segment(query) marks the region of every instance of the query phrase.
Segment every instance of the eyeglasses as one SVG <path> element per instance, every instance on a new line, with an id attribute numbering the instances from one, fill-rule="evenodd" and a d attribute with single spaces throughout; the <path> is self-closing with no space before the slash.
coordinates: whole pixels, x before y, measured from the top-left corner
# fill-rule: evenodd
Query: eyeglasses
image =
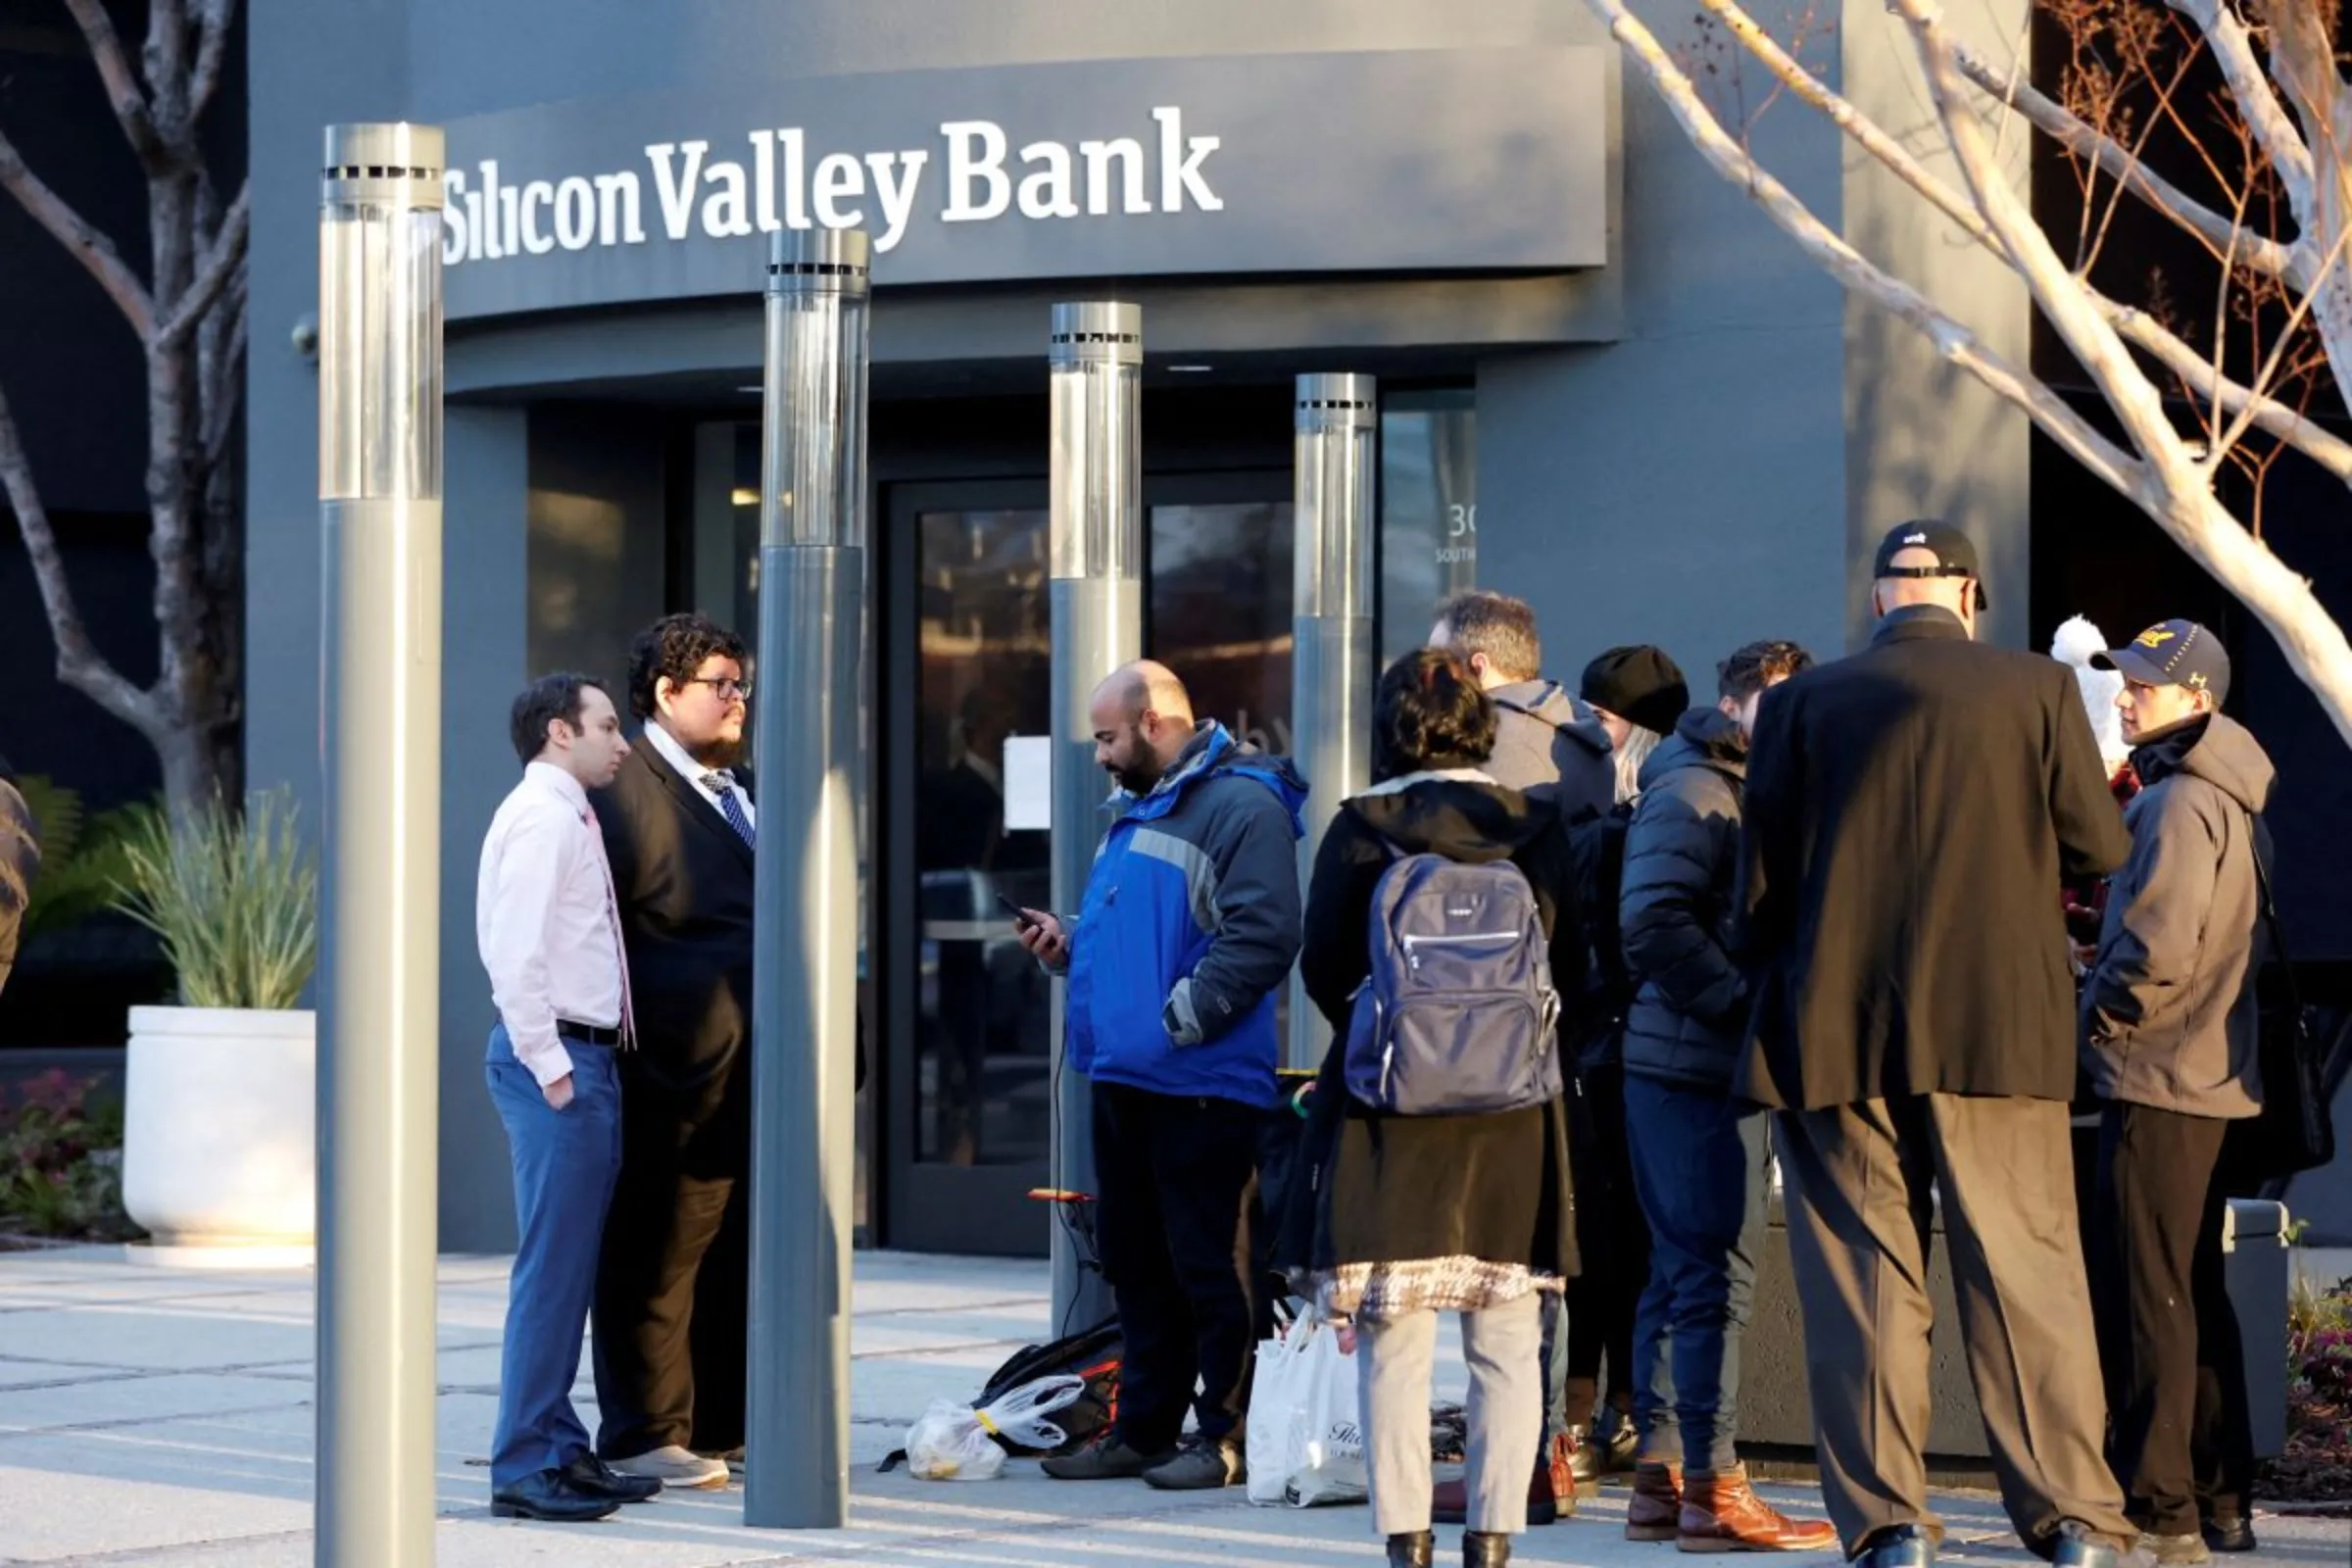
<path id="1" fill-rule="evenodd" d="M 708 684 L 721 701 L 731 701 L 740 698 L 748 702 L 753 692 L 753 683 L 749 680 L 730 677 L 687 677 L 678 684 Z"/>

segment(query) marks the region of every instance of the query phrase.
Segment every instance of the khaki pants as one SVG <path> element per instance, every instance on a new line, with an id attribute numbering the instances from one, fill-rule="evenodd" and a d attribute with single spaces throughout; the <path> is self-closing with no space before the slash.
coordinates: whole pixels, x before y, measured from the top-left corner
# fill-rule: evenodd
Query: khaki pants
<path id="1" fill-rule="evenodd" d="M 1936 1094 L 1778 1115 L 1778 1146 L 1788 1191 L 1787 1224 L 1803 1319 L 1823 1494 L 1849 1556 L 1876 1531 L 1912 1523 L 1940 1540 L 1942 1525 L 1929 1509 L 1923 1449 L 1931 1422 L 1929 1257 L 1932 1193 L 1939 1192 L 1965 1348 L 2005 1506 L 2023 1542 L 2046 1559 L 2061 1521 L 2077 1519 L 2098 1534 L 2132 1540 L 2117 1485 L 2102 1455 L 2104 1403 L 2076 1208 L 2066 1104 L 2053 1102 Z"/>
<path id="2" fill-rule="evenodd" d="M 1469 1387 L 1467 1403 L 1467 1529 L 1485 1534 L 1518 1534 L 1526 1529 L 1526 1510 L 1539 1442 L 1543 1397 L 1540 1375 L 1541 1312 L 1537 1293 L 1500 1305 L 1459 1315 Z M 1429 1418 L 1438 1326 L 1435 1310 L 1359 1322 L 1359 1396 L 1374 1527 L 1379 1536 L 1416 1533 L 1431 1526 L 1433 1482 Z"/>

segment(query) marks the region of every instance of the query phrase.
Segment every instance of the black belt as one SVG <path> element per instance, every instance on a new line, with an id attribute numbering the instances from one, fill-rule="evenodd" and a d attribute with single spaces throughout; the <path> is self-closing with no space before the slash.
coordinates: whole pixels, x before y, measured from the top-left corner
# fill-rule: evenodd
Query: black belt
<path id="1" fill-rule="evenodd" d="M 617 1027 L 604 1027 L 559 1018 L 556 1027 L 559 1038 L 596 1046 L 618 1047 L 622 1042 L 622 1031 Z"/>

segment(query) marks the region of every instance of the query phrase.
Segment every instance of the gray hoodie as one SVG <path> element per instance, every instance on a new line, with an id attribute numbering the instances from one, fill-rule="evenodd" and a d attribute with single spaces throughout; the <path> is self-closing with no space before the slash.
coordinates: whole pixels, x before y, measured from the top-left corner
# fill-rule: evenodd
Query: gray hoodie
<path id="1" fill-rule="evenodd" d="M 2273 763 L 2248 730 L 2224 714 L 2179 726 L 2134 750 L 2132 760 L 2144 784 L 2125 813 L 2133 840 L 2130 858 L 2111 881 L 2102 933 L 2082 1002 L 2085 1066 L 2100 1097 L 2203 1117 L 2247 1118 L 2261 1108 L 2256 980 L 2267 942 L 2259 905 L 2255 855 L 2268 855 L 2268 835 L 2258 821 L 2276 780 Z"/>
<path id="2" fill-rule="evenodd" d="M 1606 813 L 1615 802 L 1615 778 L 1609 740 L 1597 717 L 1557 682 L 1538 679 L 1496 688 L 1489 694 L 1497 707 L 1497 735 L 1494 750 L 1484 770 L 1498 783 L 1536 798 L 1553 800 L 1563 821 L 1574 821 L 1588 806 L 1595 813 Z"/>

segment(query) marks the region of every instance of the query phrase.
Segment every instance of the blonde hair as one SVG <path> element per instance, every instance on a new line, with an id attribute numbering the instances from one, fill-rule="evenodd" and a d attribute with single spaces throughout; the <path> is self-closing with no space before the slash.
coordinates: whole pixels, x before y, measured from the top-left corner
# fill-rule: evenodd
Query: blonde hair
<path id="1" fill-rule="evenodd" d="M 1615 799 L 1620 806 L 1635 801 L 1641 793 L 1640 774 L 1650 755 L 1665 737 L 1660 733 L 1638 724 L 1631 724 L 1625 742 L 1614 750 L 1613 759 L 1616 776 Z"/>

